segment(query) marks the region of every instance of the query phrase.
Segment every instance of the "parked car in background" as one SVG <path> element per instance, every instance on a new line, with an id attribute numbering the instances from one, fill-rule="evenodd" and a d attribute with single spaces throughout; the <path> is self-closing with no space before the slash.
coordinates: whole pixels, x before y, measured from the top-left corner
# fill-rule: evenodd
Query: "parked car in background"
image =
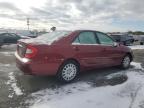
<path id="1" fill-rule="evenodd" d="M 26 36 L 31 38 L 35 38 L 42 35 L 46 33 L 48 33 L 48 32 L 44 30 L 42 31 L 38 31 L 34 30 L 36 31 L 23 30 L 16 30 L 18 31 L 14 31 L 19 35 L 22 36 Z"/>
<path id="2" fill-rule="evenodd" d="M 23 36 L 18 35 L 14 33 L 0 33 L 0 47 L 4 45 L 14 44 L 17 43 L 18 40 L 21 39 L 29 39 L 29 37 Z"/>
<path id="3" fill-rule="evenodd" d="M 85 70 L 114 66 L 119 66 L 125 69 L 129 68 L 130 64 L 130 63 L 133 59 L 133 57 L 132 50 L 124 45 L 118 44 L 110 37 L 107 35 L 101 32 L 88 30 L 77 30 L 75 31 L 57 31 L 45 34 L 37 38 L 35 38 L 27 40 L 20 40 L 17 45 L 17 50 L 15 54 L 17 67 L 21 70 L 26 74 L 37 75 L 56 75 L 58 79 L 65 82 L 69 82 L 75 79 L 79 72 L 81 72 Z"/>
<path id="4" fill-rule="evenodd" d="M 17 31 L 18 34 L 24 36 L 26 36 L 32 38 L 36 38 L 38 36 L 38 32 L 33 32 L 26 30 L 20 30 L 22 31 Z"/>
<path id="5" fill-rule="evenodd" d="M 128 34 L 113 34 L 109 35 L 114 39 L 117 40 L 115 41 L 124 45 L 129 45 L 133 44 L 135 40 L 134 37 Z"/>
<path id="6" fill-rule="evenodd" d="M 144 45 L 144 36 L 142 37 L 141 35 L 140 40 L 140 45 Z"/>
<path id="7" fill-rule="evenodd" d="M 19 36 L 21 39 L 31 39 L 31 37 L 25 36 L 18 34 L 13 33 L 13 35 Z"/>

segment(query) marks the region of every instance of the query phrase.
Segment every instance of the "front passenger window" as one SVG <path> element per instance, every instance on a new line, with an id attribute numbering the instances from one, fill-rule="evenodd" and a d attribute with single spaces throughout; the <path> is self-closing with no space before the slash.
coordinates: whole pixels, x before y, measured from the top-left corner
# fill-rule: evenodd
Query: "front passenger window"
<path id="1" fill-rule="evenodd" d="M 113 45 L 114 41 L 108 36 L 105 34 L 98 32 L 96 33 L 98 38 L 99 38 L 100 44 L 107 45 Z"/>

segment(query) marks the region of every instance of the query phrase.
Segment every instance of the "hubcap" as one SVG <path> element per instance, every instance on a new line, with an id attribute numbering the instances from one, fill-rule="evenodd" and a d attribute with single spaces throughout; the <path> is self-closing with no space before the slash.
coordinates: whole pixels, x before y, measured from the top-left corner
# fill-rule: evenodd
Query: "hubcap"
<path id="1" fill-rule="evenodd" d="M 123 61 L 123 65 L 125 68 L 129 66 L 130 62 L 130 58 L 128 57 L 129 56 L 125 57 Z"/>
<path id="2" fill-rule="evenodd" d="M 66 64 L 63 69 L 62 72 L 62 76 L 65 80 L 69 81 L 75 78 L 77 72 L 77 68 L 74 64 L 70 63 L 72 64 Z"/>

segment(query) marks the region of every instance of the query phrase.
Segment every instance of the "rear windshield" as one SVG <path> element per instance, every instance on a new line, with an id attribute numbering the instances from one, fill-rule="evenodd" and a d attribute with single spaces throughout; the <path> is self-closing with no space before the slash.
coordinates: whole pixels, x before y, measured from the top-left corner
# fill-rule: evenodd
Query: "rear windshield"
<path id="1" fill-rule="evenodd" d="M 36 38 L 38 39 L 46 41 L 50 41 L 51 42 L 61 39 L 61 38 L 66 36 L 72 32 L 70 31 L 54 31 L 56 32 L 52 32 L 44 34 Z"/>

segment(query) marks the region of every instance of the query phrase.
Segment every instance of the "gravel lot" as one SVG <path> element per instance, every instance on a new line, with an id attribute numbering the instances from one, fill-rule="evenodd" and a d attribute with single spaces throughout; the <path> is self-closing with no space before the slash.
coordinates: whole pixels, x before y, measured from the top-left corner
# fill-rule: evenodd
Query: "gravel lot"
<path id="1" fill-rule="evenodd" d="M 23 108 L 28 107 L 34 103 L 36 102 L 30 102 L 31 100 L 35 100 L 36 97 L 32 96 L 32 94 L 42 90 L 57 90 L 66 86 L 68 86 L 67 84 L 63 84 L 59 82 L 54 78 L 56 77 L 41 77 L 35 76 L 23 75 L 23 73 L 16 68 L 15 63 L 14 50 L 15 52 L 16 46 L 14 45 L 10 46 L 5 46 L 1 49 L 0 50 L 0 97 L 0 108 L 16 108 L 18 107 Z M 75 89 L 81 91 L 85 90 L 85 87 L 83 87 L 79 86 L 79 83 L 85 83 L 89 85 L 94 88 L 104 87 L 108 85 L 113 86 L 114 86 L 125 83 L 128 79 L 127 75 L 119 74 L 120 72 L 121 74 L 121 70 L 114 67 L 110 68 L 108 68 L 95 70 L 83 73 L 82 73 L 76 81 L 68 85 L 72 85 L 74 91 Z M 134 50 L 134 55 L 135 57 L 134 62 L 136 62 L 141 63 L 144 68 L 144 50 L 142 49 L 138 49 L 140 50 Z M 110 79 L 109 79 L 105 77 L 111 74 L 116 74 L 114 73 L 118 73 L 118 76 Z M 132 65 L 130 69 L 130 71 L 138 71 Z M 59 94 L 60 91 L 58 91 L 54 94 Z M 71 91 L 66 91 L 66 93 L 69 93 Z M 144 106 L 139 107 L 142 108 L 144 108 Z"/>

